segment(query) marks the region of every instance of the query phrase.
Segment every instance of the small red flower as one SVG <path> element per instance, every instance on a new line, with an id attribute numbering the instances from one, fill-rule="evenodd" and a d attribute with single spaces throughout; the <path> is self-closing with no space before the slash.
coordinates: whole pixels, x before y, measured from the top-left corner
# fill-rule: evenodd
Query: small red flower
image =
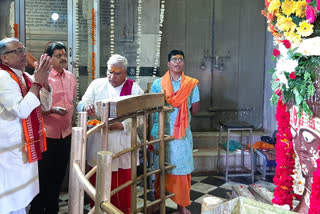
<path id="1" fill-rule="evenodd" d="M 277 90 L 276 88 L 275 94 L 279 96 L 280 96 L 282 92 L 280 88 L 278 88 Z"/>
<path id="2" fill-rule="evenodd" d="M 291 47 L 291 44 L 289 40 L 282 40 L 283 45 L 288 49 Z"/>
<path id="3" fill-rule="evenodd" d="M 280 56 L 280 51 L 276 49 L 273 50 L 273 55 L 276 57 Z"/>
<path id="4" fill-rule="evenodd" d="M 291 72 L 289 76 L 289 78 L 293 80 L 296 79 L 296 76 L 294 72 Z"/>

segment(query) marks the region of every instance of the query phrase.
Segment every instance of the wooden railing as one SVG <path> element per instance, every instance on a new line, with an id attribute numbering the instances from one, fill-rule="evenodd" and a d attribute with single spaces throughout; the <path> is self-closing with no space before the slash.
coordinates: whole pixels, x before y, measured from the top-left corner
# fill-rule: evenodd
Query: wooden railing
<path id="1" fill-rule="evenodd" d="M 160 204 L 160 212 L 165 214 L 165 200 L 175 194 L 165 194 L 165 171 L 172 169 L 176 166 L 166 164 L 164 159 L 165 155 L 165 141 L 173 139 L 171 136 L 165 136 L 164 132 L 165 128 L 165 112 L 169 110 L 164 105 L 164 94 L 147 94 L 138 96 L 128 96 L 120 97 L 116 100 L 108 101 L 100 101 L 97 103 L 102 123 L 87 131 L 87 112 L 79 112 L 79 120 L 78 127 L 74 127 L 72 131 L 72 139 L 70 163 L 69 192 L 68 214 L 83 214 L 84 190 L 91 199 L 95 201 L 95 207 L 91 209 L 89 213 L 94 213 L 98 214 L 105 213 L 112 213 L 116 214 L 123 213 L 110 202 L 110 197 L 128 186 L 131 186 L 131 213 L 136 213 L 140 212 L 147 213 L 147 209 L 153 205 Z M 116 122 L 120 122 L 128 118 L 132 118 L 131 141 L 131 148 L 126 149 L 116 154 L 108 153 L 108 126 Z M 131 180 L 111 191 L 112 160 L 113 160 L 129 152 L 131 153 Z M 87 137 L 99 131 L 101 132 L 102 147 L 100 152 L 98 152 L 97 166 L 94 167 L 85 175 L 86 155 L 86 145 Z M 147 202 L 147 193 L 152 190 L 147 189 L 147 178 L 157 173 L 160 175 L 160 198 L 148 203 Z M 155 144 L 159 142 L 159 168 L 153 171 L 147 168 L 147 146 Z M 159 139 L 151 140 L 147 140 L 148 132 L 149 116 L 156 112 L 159 112 Z M 137 209 L 137 182 L 141 180 L 144 182 L 144 206 Z M 142 148 L 144 159 L 143 164 L 144 174 L 137 178 L 137 150 Z M 143 137 L 141 140 L 141 144 L 137 144 L 137 117 L 143 117 Z M 96 172 L 97 173 L 96 180 L 96 188 L 89 182 L 89 178 Z"/>

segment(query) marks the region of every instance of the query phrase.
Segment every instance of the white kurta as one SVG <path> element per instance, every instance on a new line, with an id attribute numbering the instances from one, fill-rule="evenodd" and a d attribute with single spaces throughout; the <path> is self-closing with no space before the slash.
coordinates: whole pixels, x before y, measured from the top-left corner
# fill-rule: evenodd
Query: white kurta
<path id="1" fill-rule="evenodd" d="M 114 98 L 119 97 L 124 83 L 121 85 L 115 88 L 109 83 L 108 78 L 101 78 L 95 80 L 90 84 L 78 105 L 77 110 L 82 111 L 85 104 L 94 104 L 97 111 L 96 102 L 101 100 Z M 120 131 L 110 131 L 108 137 L 108 151 L 110 151 L 114 154 L 130 147 L 131 147 L 131 119 L 126 119 L 128 120 L 123 121 L 124 130 Z M 97 162 L 97 152 L 101 150 L 101 146 L 100 133 L 95 133 L 88 138 L 87 155 L 87 161 L 90 166 L 95 166 Z M 126 153 L 126 154 L 112 161 L 112 170 L 117 172 L 118 168 L 127 169 L 131 168 L 131 158 L 130 153 Z M 134 82 L 132 87 L 132 91 L 131 95 L 141 95 L 144 93 L 138 84 Z"/>
<path id="2" fill-rule="evenodd" d="M 27 206 L 39 191 L 38 172 L 38 162 L 30 163 L 27 162 L 27 156 L 24 150 L 25 139 L 21 120 L 27 118 L 34 109 L 40 105 L 40 101 L 34 94 L 30 92 L 23 98 L 18 84 L 13 80 L 8 72 L 0 70 L 0 214 L 10 213 L 10 212 L 21 209 Z M 50 94 L 45 89 L 41 89 L 41 95 L 40 97 L 43 110 L 49 110 L 51 106 L 51 101 L 52 89 Z M 22 72 L 16 69 L 12 69 L 18 76 L 22 77 Z"/>

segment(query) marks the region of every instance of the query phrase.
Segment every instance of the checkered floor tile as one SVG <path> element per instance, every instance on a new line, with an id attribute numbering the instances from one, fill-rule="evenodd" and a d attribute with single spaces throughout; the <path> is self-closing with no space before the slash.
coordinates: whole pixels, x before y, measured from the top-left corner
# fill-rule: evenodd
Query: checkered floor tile
<path id="1" fill-rule="evenodd" d="M 231 199 L 232 187 L 234 185 L 247 185 L 251 184 L 249 177 L 236 177 L 232 178 L 226 183 L 223 176 L 192 176 L 190 198 L 192 203 L 186 208 L 195 214 L 201 213 L 201 203 L 203 198 L 209 196 L 214 196 L 226 199 Z M 275 186 L 272 182 L 272 176 L 267 176 L 266 180 L 259 179 L 259 175 L 255 177 L 255 183 L 265 187 L 271 191 L 274 191 Z M 60 209 L 59 214 L 67 214 L 68 205 L 67 204 L 68 197 L 67 193 L 60 194 Z M 144 199 L 143 190 L 143 186 L 137 186 L 137 207 L 143 206 Z M 177 205 L 170 199 L 166 199 L 166 213 L 172 213 L 176 211 Z M 153 198 L 152 191 L 147 194 L 147 200 L 152 202 Z M 86 214 L 90 209 L 90 205 L 86 204 L 84 208 L 84 213 Z"/>

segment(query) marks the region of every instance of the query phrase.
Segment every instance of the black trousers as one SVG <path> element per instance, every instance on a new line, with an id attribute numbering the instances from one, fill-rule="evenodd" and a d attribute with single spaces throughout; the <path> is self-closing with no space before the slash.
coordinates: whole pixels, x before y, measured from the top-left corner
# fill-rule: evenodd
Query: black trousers
<path id="1" fill-rule="evenodd" d="M 57 139 L 47 138 L 47 151 L 42 154 L 43 155 L 42 160 L 38 161 L 39 172 L 40 192 L 31 202 L 31 208 L 28 214 L 57 214 L 59 210 L 58 201 L 59 196 L 62 183 L 64 179 L 66 171 L 70 156 L 71 134 L 65 138 Z"/>

